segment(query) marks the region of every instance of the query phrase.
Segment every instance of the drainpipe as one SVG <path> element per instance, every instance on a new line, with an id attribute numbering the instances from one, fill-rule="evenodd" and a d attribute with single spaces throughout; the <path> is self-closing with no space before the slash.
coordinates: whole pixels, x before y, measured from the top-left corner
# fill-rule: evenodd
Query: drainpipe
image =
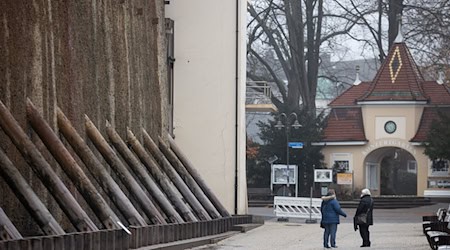
<path id="1" fill-rule="evenodd" d="M 236 59 L 235 64 L 235 88 L 236 86 L 235 93 L 235 181 L 235 193 L 234 198 L 235 202 L 234 210 L 234 214 L 237 215 L 238 211 L 238 174 L 238 161 L 239 163 L 238 154 L 239 151 L 238 146 L 238 137 L 239 127 L 238 120 L 239 116 L 238 113 L 239 95 L 238 97 L 239 91 L 239 69 L 238 65 L 239 61 L 238 54 L 239 56 L 239 0 L 236 0 L 236 35 L 235 46 L 236 44 L 235 55 Z"/>

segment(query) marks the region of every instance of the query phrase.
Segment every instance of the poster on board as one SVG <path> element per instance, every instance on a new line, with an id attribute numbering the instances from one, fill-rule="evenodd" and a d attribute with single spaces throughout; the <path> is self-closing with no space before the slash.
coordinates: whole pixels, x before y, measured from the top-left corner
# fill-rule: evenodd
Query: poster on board
<path id="1" fill-rule="evenodd" d="M 314 172 L 314 182 L 332 182 L 332 170 L 330 169 L 315 169 Z"/>
<path id="2" fill-rule="evenodd" d="M 286 184 L 287 182 L 287 176 L 288 174 L 287 165 L 275 164 L 273 165 L 272 166 L 272 184 Z M 294 184 L 296 183 L 297 171 L 297 165 L 289 165 L 289 184 Z"/>
<path id="3" fill-rule="evenodd" d="M 352 173 L 337 173 L 337 184 L 342 185 L 352 185 L 353 181 L 353 178 Z"/>

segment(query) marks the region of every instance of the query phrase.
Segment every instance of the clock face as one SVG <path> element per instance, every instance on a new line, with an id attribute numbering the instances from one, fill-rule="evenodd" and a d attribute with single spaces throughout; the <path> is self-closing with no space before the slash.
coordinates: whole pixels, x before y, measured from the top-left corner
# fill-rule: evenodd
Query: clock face
<path id="1" fill-rule="evenodd" d="M 397 126 L 395 122 L 391 121 L 387 121 L 384 126 L 385 131 L 389 134 L 391 134 L 395 132 L 397 128 Z"/>

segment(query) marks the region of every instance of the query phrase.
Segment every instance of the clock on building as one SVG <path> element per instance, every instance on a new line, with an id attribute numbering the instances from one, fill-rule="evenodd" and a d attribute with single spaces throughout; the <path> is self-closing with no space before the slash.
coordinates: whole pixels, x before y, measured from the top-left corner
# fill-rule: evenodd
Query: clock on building
<path id="1" fill-rule="evenodd" d="M 385 131 L 389 134 L 391 134 L 395 132 L 397 128 L 397 126 L 395 122 L 391 121 L 387 121 L 384 126 Z"/>

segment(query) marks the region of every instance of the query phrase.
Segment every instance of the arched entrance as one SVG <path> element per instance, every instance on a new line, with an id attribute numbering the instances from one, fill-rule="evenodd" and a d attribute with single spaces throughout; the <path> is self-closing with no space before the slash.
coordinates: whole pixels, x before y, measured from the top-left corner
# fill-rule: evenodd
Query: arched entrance
<path id="1" fill-rule="evenodd" d="M 365 160 L 366 185 L 372 189 L 379 190 L 379 195 L 417 195 L 417 164 L 415 158 L 406 150 L 396 147 L 383 147 L 375 150 L 368 155 Z"/>

